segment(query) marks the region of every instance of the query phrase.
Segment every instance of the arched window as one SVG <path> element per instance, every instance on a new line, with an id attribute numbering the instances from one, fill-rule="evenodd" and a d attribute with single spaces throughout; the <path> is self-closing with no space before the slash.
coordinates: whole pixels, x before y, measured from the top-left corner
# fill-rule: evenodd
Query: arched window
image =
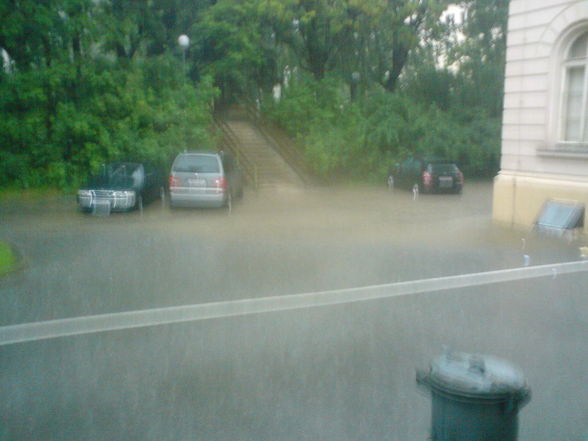
<path id="1" fill-rule="evenodd" d="M 587 146 L 588 144 L 588 30 L 578 36 L 568 47 L 564 60 L 564 86 L 563 93 L 561 131 L 560 138 L 565 144 Z"/>

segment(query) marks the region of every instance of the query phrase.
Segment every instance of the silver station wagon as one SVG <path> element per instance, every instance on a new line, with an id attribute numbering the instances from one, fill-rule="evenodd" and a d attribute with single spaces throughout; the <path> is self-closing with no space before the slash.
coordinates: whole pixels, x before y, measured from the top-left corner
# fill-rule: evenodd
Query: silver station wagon
<path id="1" fill-rule="evenodd" d="M 170 204 L 171 208 L 180 207 L 225 207 L 231 209 L 233 200 L 243 196 L 243 183 L 242 174 L 234 158 L 229 154 L 221 152 L 185 152 L 178 155 L 172 165 L 169 180 L 169 188 Z"/>

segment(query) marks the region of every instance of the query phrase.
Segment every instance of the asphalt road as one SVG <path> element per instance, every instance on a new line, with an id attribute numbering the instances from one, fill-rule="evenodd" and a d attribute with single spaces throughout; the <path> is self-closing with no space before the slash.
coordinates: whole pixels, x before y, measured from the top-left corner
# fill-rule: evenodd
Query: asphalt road
<path id="1" fill-rule="evenodd" d="M 580 274 L 431 292 L 404 297 L 53 339 L 0 347 L 1 439 L 274 440 L 426 440 L 430 429 L 430 398 L 415 387 L 414 372 L 442 352 L 444 346 L 503 357 L 521 366 L 533 390 L 533 399 L 521 412 L 521 441 L 588 440 L 587 324 L 586 274 Z M 109 313 L 312 292 L 520 267 L 526 253 L 534 264 L 577 260 L 577 246 L 491 226 L 491 184 L 470 182 L 462 195 L 422 195 L 415 201 L 409 192 L 372 188 L 281 189 L 247 194 L 230 215 L 220 210 L 172 210 L 155 203 L 142 214 L 132 213 L 101 218 L 81 215 L 67 197 L 29 203 L 9 201 L 0 206 L 0 237 L 16 245 L 24 260 L 24 269 L 0 281 L 0 326 Z"/>

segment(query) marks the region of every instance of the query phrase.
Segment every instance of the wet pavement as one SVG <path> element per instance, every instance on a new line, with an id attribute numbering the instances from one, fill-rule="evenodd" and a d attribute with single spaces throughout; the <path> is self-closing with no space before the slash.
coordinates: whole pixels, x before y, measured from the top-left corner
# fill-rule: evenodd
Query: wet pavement
<path id="1" fill-rule="evenodd" d="M 191 439 L 214 440 L 425 440 L 428 435 L 430 402 L 414 385 L 414 370 L 439 354 L 445 345 L 469 352 L 491 353 L 518 363 L 529 378 L 535 397 L 521 413 L 521 441 L 584 440 L 588 437 L 585 335 L 588 330 L 586 275 L 576 274 L 549 280 L 515 282 L 369 302 L 65 338 L 1 347 L 0 360 L 3 420 L 0 439 Z M 491 225 L 491 183 L 470 183 L 461 195 L 422 195 L 415 201 L 409 192 L 367 187 L 300 189 L 286 188 L 247 193 L 230 214 L 222 210 L 171 210 L 157 202 L 143 212 L 94 217 L 77 213 L 72 198 L 58 197 L 40 202 L 5 202 L 0 207 L 0 238 L 14 244 L 22 255 L 26 268 L 0 281 L 0 325 L 7 325 L 96 314 L 309 292 L 521 267 L 526 253 L 534 264 L 577 260 L 579 245 L 533 237 L 530 233 L 501 229 Z"/>
<path id="2" fill-rule="evenodd" d="M 235 299 L 281 295 L 395 282 L 516 267 L 523 264 L 523 254 L 530 254 L 533 264 L 578 259 L 577 248 L 530 239 L 523 253 L 520 239 L 528 234 L 493 227 L 490 220 L 491 188 L 489 183 L 472 183 L 461 195 L 422 195 L 415 202 L 410 192 L 369 187 L 356 188 L 282 189 L 247 194 L 230 215 L 224 210 L 170 210 L 158 202 L 148 206 L 142 216 L 137 212 L 94 217 L 78 213 L 71 198 L 57 197 L 53 200 L 26 204 L 21 211 L 15 202 L 7 206 L 13 210 L 2 210 L 1 237 L 17 246 L 27 268 L 2 281 L 5 294 L 0 299 L 0 325 L 94 314 Z"/>

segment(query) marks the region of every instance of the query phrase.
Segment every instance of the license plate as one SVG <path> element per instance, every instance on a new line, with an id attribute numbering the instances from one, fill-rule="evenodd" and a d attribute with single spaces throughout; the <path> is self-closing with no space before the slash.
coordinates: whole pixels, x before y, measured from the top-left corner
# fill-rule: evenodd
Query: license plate
<path id="1" fill-rule="evenodd" d="M 107 216 L 110 214 L 111 210 L 111 206 L 110 201 L 102 199 L 97 199 L 96 201 L 95 199 L 92 209 L 92 213 L 95 215 L 100 215 Z"/>
<path id="2" fill-rule="evenodd" d="M 206 185 L 206 180 L 204 179 L 188 179 L 188 185 L 192 187 L 205 187 Z"/>
<path id="3" fill-rule="evenodd" d="M 439 186 L 442 188 L 447 188 L 452 187 L 453 183 L 453 179 L 454 178 L 445 176 L 439 178 Z"/>

